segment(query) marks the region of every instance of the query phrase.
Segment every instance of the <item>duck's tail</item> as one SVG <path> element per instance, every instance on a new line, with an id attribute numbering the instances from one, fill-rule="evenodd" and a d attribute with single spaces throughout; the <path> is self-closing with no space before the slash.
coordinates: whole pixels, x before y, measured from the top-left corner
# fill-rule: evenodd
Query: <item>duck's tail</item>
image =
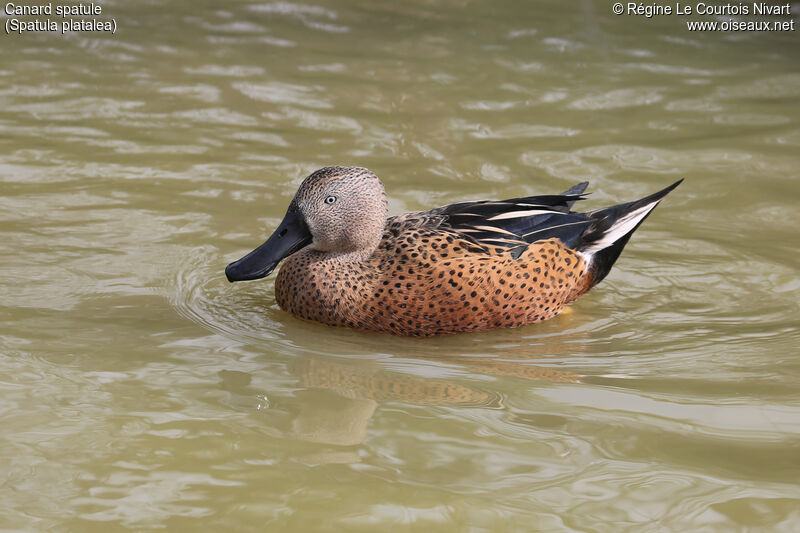
<path id="1" fill-rule="evenodd" d="M 592 221 L 591 225 L 582 233 L 576 249 L 583 254 L 588 263 L 588 273 L 591 278 L 591 283 L 587 289 L 604 279 L 619 256 L 632 234 L 666 195 L 680 184 L 682 179 L 658 192 L 636 201 L 617 205 L 585 213 Z"/>

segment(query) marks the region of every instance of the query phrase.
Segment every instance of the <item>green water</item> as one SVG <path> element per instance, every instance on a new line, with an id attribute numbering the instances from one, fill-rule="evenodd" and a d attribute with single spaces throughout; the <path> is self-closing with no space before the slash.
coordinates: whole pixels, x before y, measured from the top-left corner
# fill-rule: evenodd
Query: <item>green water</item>
<path id="1" fill-rule="evenodd" d="M 0 530 L 19 531 L 529 531 L 799 531 L 800 525 L 800 333 L 798 329 L 800 214 L 800 69 L 797 32 L 688 32 L 684 18 L 615 16 L 607 2 L 389 2 L 257 3 L 178 1 L 103 2 L 103 16 L 116 19 L 117 34 L 94 33 L 1 35 L 0 66 Z M 586 178 L 591 181 L 587 210 L 634 199 L 686 177 L 638 231 L 608 278 L 556 319 L 525 328 L 429 339 L 404 339 L 301 322 L 276 308 L 273 279 L 232 285 L 224 280 L 224 266 L 264 240 L 279 221 L 301 178 L 322 165 L 366 165 L 384 179 L 393 214 L 465 200 L 558 192 Z"/>

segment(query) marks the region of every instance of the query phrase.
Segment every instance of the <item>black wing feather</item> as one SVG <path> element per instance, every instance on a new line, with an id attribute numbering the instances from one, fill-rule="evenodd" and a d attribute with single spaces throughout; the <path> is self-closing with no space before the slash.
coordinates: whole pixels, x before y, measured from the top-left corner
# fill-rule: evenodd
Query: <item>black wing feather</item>
<path id="1" fill-rule="evenodd" d="M 542 195 L 516 198 L 499 201 L 464 202 L 447 206 L 436 210 L 436 214 L 443 217 L 443 223 L 478 244 L 510 248 L 515 256 L 519 254 L 531 243 L 552 238 L 560 238 L 566 245 L 570 246 L 577 242 L 581 234 L 591 222 L 584 214 L 570 212 L 575 202 L 585 198 L 584 192 L 589 182 L 584 182 L 576 185 L 559 195 Z"/>

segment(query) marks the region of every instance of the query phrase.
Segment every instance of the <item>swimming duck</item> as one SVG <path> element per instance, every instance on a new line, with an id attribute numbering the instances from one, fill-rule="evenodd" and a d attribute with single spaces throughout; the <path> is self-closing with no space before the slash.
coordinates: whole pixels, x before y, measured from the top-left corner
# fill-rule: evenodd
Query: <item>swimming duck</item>
<path id="1" fill-rule="evenodd" d="M 583 199 L 588 182 L 581 183 L 558 195 L 532 196 L 499 201 L 462 202 L 423 212 L 412 212 L 389 218 L 386 193 L 380 179 L 366 168 L 332 166 L 315 171 L 302 182 L 280 225 L 266 242 L 225 269 L 228 281 L 254 280 L 267 276 L 285 258 L 275 282 L 276 299 L 281 308 L 300 318 L 332 325 L 411 336 L 424 336 L 520 326 L 549 319 L 605 278 L 633 233 L 664 196 L 680 184 L 682 180 L 640 200 L 583 213 L 570 210 L 575 202 Z"/>

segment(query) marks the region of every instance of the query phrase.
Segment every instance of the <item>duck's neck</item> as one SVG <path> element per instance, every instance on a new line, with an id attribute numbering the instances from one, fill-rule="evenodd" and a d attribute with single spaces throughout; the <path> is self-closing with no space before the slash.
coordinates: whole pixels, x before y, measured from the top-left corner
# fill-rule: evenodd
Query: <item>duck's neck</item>
<path id="1" fill-rule="evenodd" d="M 372 255 L 374 250 L 360 249 L 362 250 L 344 251 L 322 251 L 312 250 L 311 252 L 315 260 L 333 260 L 343 264 L 352 264 L 365 262 Z"/>

